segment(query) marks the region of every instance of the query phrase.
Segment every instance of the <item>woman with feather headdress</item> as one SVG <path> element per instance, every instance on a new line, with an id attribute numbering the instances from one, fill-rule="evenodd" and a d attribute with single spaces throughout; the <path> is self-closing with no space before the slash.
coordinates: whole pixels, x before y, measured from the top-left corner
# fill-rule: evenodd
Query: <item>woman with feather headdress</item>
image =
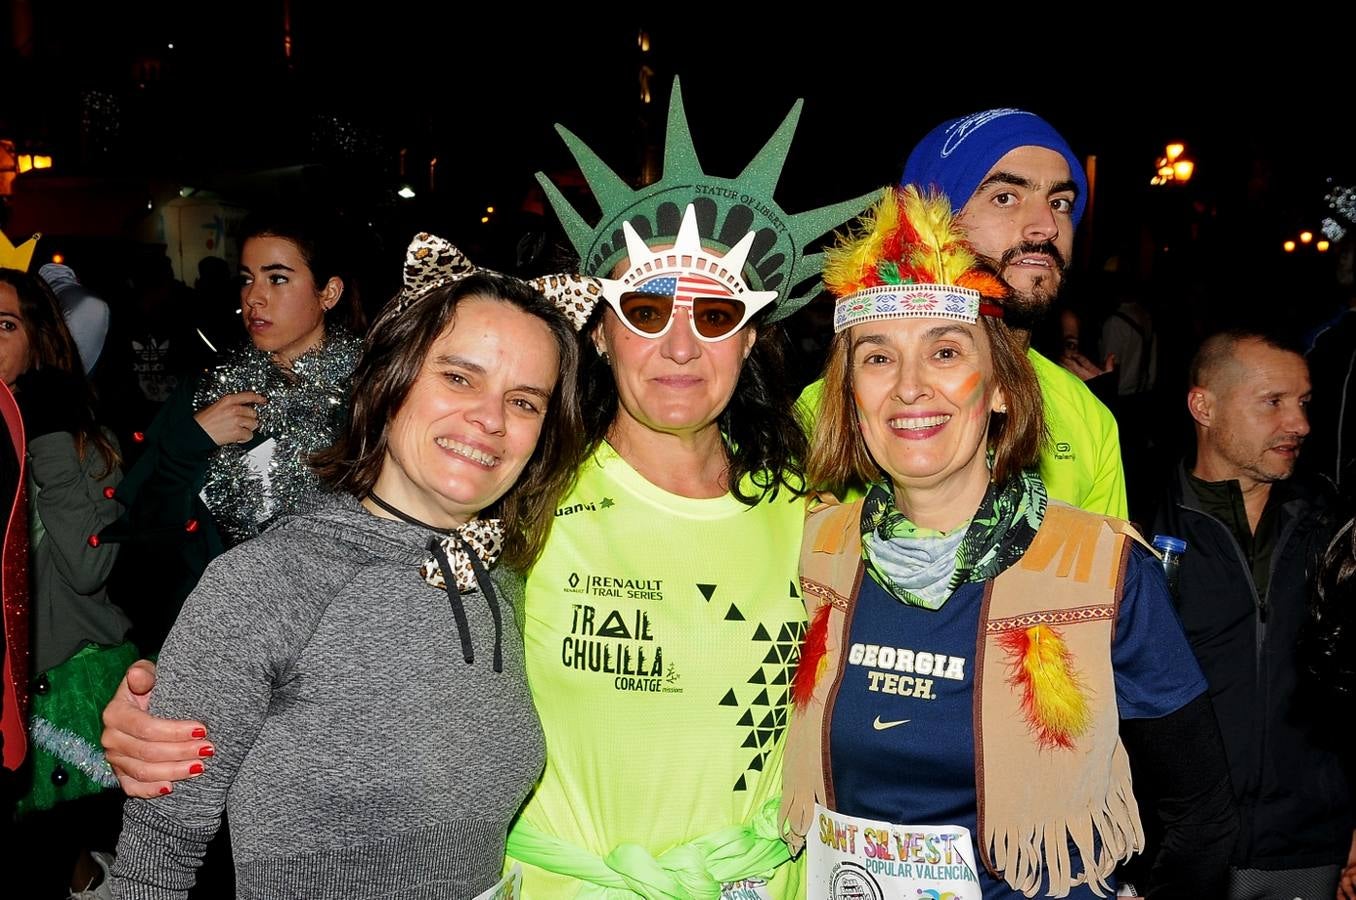
<path id="1" fill-rule="evenodd" d="M 823 405 L 806 466 L 811 484 L 838 493 L 864 487 L 854 503 L 823 493 L 808 515 L 801 559 L 801 584 L 811 622 L 792 691 L 796 708 L 786 754 L 782 816 L 789 845 L 809 844 L 809 896 L 845 896 L 858 889 L 878 897 L 1104 896 L 1115 891 L 1114 866 L 1144 845 L 1139 808 L 1132 788 L 1127 745 L 1161 771 L 1173 801 L 1193 798 L 1193 864 L 1180 870 L 1170 849 L 1156 873 L 1182 896 L 1211 896 L 1218 890 L 1235 828 L 1223 753 L 1200 672 L 1180 628 L 1158 563 L 1129 524 L 1051 501 L 1034 466 L 1045 437 L 1040 390 L 1033 369 L 1001 317 L 1007 288 L 970 250 L 953 224 L 948 200 L 909 187 L 891 188 L 826 259 L 825 283 L 837 299 Z"/>

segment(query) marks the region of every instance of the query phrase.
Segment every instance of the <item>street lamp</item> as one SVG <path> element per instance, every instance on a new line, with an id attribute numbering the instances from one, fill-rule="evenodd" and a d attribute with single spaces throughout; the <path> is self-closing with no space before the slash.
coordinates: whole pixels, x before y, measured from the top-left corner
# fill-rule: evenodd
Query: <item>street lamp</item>
<path id="1" fill-rule="evenodd" d="M 1293 253 L 1302 246 L 1312 246 L 1317 253 L 1326 253 L 1331 247 L 1330 241 L 1321 236 L 1317 236 L 1310 230 L 1306 229 L 1300 231 L 1295 239 L 1288 239 L 1283 242 L 1283 250 L 1287 253 Z"/>
<path id="2" fill-rule="evenodd" d="M 1155 165 L 1156 173 L 1150 180 L 1150 185 L 1159 186 L 1174 183 L 1187 183 L 1194 173 L 1194 161 L 1184 157 L 1185 145 L 1180 142 L 1173 142 L 1166 145 L 1164 154 L 1158 157 Z"/>

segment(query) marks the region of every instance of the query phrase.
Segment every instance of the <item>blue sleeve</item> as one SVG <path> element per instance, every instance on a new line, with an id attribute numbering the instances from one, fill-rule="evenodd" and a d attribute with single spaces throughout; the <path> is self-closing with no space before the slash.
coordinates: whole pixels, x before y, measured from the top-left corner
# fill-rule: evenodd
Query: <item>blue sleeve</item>
<path id="1" fill-rule="evenodd" d="M 1207 683 L 1192 652 L 1172 603 L 1167 584 L 1157 560 L 1140 546 L 1132 544 L 1131 557 L 1127 566 L 1112 648 L 1112 659 L 1120 719 L 1158 718 L 1178 710 L 1207 690 Z"/>

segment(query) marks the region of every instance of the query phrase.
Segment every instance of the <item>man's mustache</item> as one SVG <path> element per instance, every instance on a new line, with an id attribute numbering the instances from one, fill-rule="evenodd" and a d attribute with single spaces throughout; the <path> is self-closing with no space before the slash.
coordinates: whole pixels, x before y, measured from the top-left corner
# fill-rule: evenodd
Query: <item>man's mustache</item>
<path id="1" fill-rule="evenodd" d="M 1003 254 L 999 264 L 1000 270 L 1014 264 L 1023 257 L 1038 254 L 1049 256 L 1060 270 L 1067 268 L 1067 263 L 1058 248 L 1050 241 L 1043 242 L 1023 242 L 1011 248 Z"/>

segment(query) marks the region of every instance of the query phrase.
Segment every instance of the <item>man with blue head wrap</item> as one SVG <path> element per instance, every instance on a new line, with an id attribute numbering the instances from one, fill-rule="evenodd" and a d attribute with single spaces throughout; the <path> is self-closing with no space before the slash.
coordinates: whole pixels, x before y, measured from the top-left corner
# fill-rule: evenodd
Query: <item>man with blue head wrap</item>
<path id="1" fill-rule="evenodd" d="M 1046 121 L 1031 113 L 1015 109 L 994 109 L 954 119 L 937 126 L 920 141 L 906 161 L 901 183 L 935 188 L 949 197 L 974 249 L 995 263 L 1015 294 L 1007 305 L 1007 322 L 1016 327 L 1026 327 L 1043 316 L 1058 291 L 1072 251 L 1074 232 L 1086 208 L 1088 186 L 1083 169 L 1066 142 Z"/>
<path id="2" fill-rule="evenodd" d="M 976 251 L 993 262 L 1013 292 L 1005 304 L 1005 321 L 1029 337 L 1029 328 L 1045 316 L 1057 296 L 1072 255 L 1074 234 L 1087 206 L 1088 184 L 1082 165 L 1062 136 L 1043 118 L 1021 109 L 1001 108 L 978 112 L 941 123 L 923 138 L 908 157 L 900 183 L 936 188 L 951 199 L 958 221 Z M 1034 350 L 1027 351 L 1041 383 L 1050 442 L 1041 460 L 1041 471 L 1051 495 L 1091 511 L 1126 517 L 1127 510 L 1118 431 L 1114 417 L 1078 378 Z"/>
<path id="3" fill-rule="evenodd" d="M 980 255 L 990 260 L 1013 291 L 1004 304 L 1006 322 L 1028 341 L 1031 325 L 1044 317 L 1057 295 L 1072 255 L 1074 232 L 1087 206 L 1088 184 L 1082 166 L 1062 136 L 1042 118 L 1024 110 L 1001 108 L 974 113 L 939 124 L 916 145 L 906 163 L 900 183 L 938 190 L 948 197 L 969 242 Z M 1028 355 L 1041 384 L 1049 441 L 1040 458 L 1040 473 L 1051 497 L 1090 511 L 1126 518 L 1128 514 L 1117 424 L 1111 413 L 1074 374 L 1029 348 Z M 822 382 L 814 382 L 800 398 L 803 410 L 816 410 Z"/>

